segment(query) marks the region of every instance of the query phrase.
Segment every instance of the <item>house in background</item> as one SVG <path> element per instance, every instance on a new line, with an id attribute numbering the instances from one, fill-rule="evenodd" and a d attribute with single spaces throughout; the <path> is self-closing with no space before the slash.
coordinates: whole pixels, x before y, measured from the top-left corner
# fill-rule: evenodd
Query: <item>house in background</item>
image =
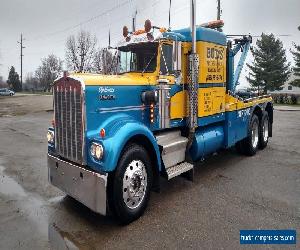
<path id="1" fill-rule="evenodd" d="M 291 85 L 291 82 L 295 80 L 296 77 L 293 75 L 291 75 L 290 79 L 284 84 L 282 90 L 269 92 L 271 93 L 273 98 L 275 102 L 276 103 L 293 104 L 297 103 L 300 104 L 300 87 L 296 87 Z"/>
<path id="2" fill-rule="evenodd" d="M 289 80 L 283 85 L 283 89 L 278 91 L 273 91 L 269 93 L 274 94 L 295 94 L 300 95 L 300 87 L 296 87 L 291 85 L 290 83 L 295 80 L 296 77 L 292 74 Z"/>

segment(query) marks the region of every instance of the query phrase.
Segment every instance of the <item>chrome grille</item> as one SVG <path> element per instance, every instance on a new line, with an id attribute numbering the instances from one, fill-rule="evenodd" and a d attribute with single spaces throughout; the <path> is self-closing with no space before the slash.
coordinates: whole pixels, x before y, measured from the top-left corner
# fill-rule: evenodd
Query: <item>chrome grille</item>
<path id="1" fill-rule="evenodd" d="M 83 157 L 83 153 L 82 149 L 83 145 L 83 131 L 82 88 L 81 84 L 79 81 L 69 78 L 62 78 L 55 83 L 54 88 L 54 101 L 55 123 L 55 134 L 56 150 L 59 155 L 65 158 L 78 163 L 82 163 Z"/>

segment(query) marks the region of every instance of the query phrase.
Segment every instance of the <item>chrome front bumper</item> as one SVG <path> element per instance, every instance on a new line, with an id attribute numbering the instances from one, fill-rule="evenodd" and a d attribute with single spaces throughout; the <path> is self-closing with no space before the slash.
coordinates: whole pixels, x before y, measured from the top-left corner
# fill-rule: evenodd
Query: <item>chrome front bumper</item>
<path id="1" fill-rule="evenodd" d="M 107 174 L 100 174 L 70 163 L 48 154 L 48 178 L 50 183 L 85 205 L 94 211 L 103 215 L 106 215 L 106 200 Z"/>

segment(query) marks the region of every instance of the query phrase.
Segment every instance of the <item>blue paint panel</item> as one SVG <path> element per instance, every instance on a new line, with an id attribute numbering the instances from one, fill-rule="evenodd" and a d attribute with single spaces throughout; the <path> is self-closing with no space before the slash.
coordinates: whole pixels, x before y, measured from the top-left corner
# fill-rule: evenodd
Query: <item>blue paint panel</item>
<path id="1" fill-rule="evenodd" d="M 151 130 L 154 130 L 158 128 L 158 120 L 154 124 L 150 124 L 150 118 L 149 107 L 143 107 L 141 100 L 141 95 L 142 91 L 150 90 L 155 87 L 147 85 L 145 86 L 107 86 L 111 91 L 103 92 L 99 91 L 99 86 L 86 86 L 85 94 L 86 106 L 86 135 L 87 141 L 86 139 L 87 148 L 86 146 L 87 164 L 95 170 L 111 171 L 115 168 L 121 151 L 126 143 L 132 136 L 140 134 L 145 136 L 153 145 L 158 155 L 156 159 L 160 159 L 158 147 L 155 139 Z M 92 140 L 102 144 L 106 153 L 102 161 L 97 161 L 91 157 L 89 150 Z M 100 95 L 114 95 L 114 100 L 100 100 Z M 99 132 L 103 127 L 106 131 L 106 135 L 104 139 L 100 138 Z M 158 161 L 158 165 L 160 165 L 160 161 Z M 158 112 L 157 107 L 155 112 Z"/>
<path id="2" fill-rule="evenodd" d="M 204 41 L 218 44 L 226 46 L 226 36 L 225 34 L 215 30 L 201 27 L 197 27 L 196 32 L 196 40 L 199 41 Z M 192 41 L 191 33 L 191 29 L 189 28 L 183 28 L 185 29 L 174 30 L 174 33 L 178 33 L 184 36 L 185 37 L 185 41 L 190 42 Z"/>
<path id="3" fill-rule="evenodd" d="M 102 125 L 107 132 L 105 137 L 103 138 L 100 137 L 98 130 L 89 131 L 87 134 L 87 163 L 91 168 L 95 170 L 108 171 L 112 171 L 116 168 L 119 157 L 120 159 L 121 152 L 124 147 L 130 138 L 136 135 L 142 135 L 149 140 L 152 144 L 156 153 L 156 157 L 158 160 L 159 171 L 161 169 L 160 154 L 158 146 L 155 138 L 153 134 L 148 127 L 129 116 L 124 114 L 117 114 L 112 116 L 106 121 Z M 100 161 L 95 160 L 91 155 L 89 151 L 92 142 L 97 142 L 102 144 L 104 148 L 104 158 Z"/>
<path id="4" fill-rule="evenodd" d="M 176 41 L 186 41 L 185 35 L 184 37 L 182 34 L 174 32 L 165 32 L 162 34 L 164 38 L 170 39 Z"/>
<path id="5" fill-rule="evenodd" d="M 205 117 L 198 118 L 198 126 L 201 127 L 206 126 L 213 123 L 221 122 L 225 120 L 225 113 L 220 113 L 218 114 L 217 114 Z"/>
<path id="6" fill-rule="evenodd" d="M 198 128 L 195 134 L 195 137 L 190 150 L 191 158 L 192 156 L 193 161 L 196 161 L 200 159 L 205 156 L 215 152 L 224 146 L 224 130 L 223 126 L 219 125 L 220 126 L 211 126 L 203 128 Z"/>
<path id="7" fill-rule="evenodd" d="M 235 145 L 235 143 L 247 137 L 247 135 L 249 120 L 251 116 L 251 112 L 250 108 L 246 108 L 248 109 L 237 110 L 239 111 L 226 112 L 225 133 L 225 147 L 228 148 Z"/>
<path id="8" fill-rule="evenodd" d="M 184 89 L 184 85 L 183 84 L 177 85 L 179 84 L 174 84 L 173 86 L 172 84 L 170 91 L 170 95 L 171 97 L 175 95 L 176 93 L 180 92 Z"/>
<path id="9" fill-rule="evenodd" d="M 178 127 L 182 127 L 186 126 L 186 119 L 172 119 L 170 122 L 170 126 L 173 128 Z"/>
<path id="10" fill-rule="evenodd" d="M 87 131 L 98 129 L 100 124 L 110 118 L 113 114 L 126 114 L 132 117 L 138 121 L 145 123 L 149 126 L 149 119 L 146 119 L 145 113 L 142 109 L 141 95 L 142 91 L 150 90 L 150 87 L 146 86 L 108 86 L 109 92 L 99 92 L 99 86 L 86 86 L 85 94 L 86 104 Z M 100 100 L 100 95 L 112 95 L 116 98 L 113 100 Z"/>

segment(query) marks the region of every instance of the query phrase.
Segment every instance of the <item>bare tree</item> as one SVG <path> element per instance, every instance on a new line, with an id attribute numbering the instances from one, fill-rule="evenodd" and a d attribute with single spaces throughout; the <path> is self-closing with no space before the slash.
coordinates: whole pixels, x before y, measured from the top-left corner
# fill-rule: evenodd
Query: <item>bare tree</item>
<path id="1" fill-rule="evenodd" d="M 81 31 L 77 34 L 76 38 L 74 35 L 69 36 L 66 43 L 66 59 L 67 67 L 71 70 L 73 70 L 79 72 L 89 72 L 92 70 L 92 66 L 95 52 L 95 49 L 97 41 L 96 37 L 91 35 L 89 32 L 85 31 Z"/>
<path id="2" fill-rule="evenodd" d="M 105 48 L 99 48 L 96 52 L 94 56 L 93 65 L 96 72 L 101 73 L 106 75 L 108 74 L 112 74 L 116 73 L 117 63 L 117 56 L 116 52 L 111 52 L 109 49 Z"/>
<path id="3" fill-rule="evenodd" d="M 38 78 L 31 72 L 30 72 L 26 75 L 25 82 L 23 85 L 23 90 L 28 91 L 35 91 L 41 89 L 42 87 L 40 83 Z"/>
<path id="4" fill-rule="evenodd" d="M 35 73 L 36 79 L 37 77 L 39 81 L 45 92 L 46 91 L 50 91 L 52 83 L 59 75 L 62 71 L 62 60 L 52 54 L 47 57 L 42 59 L 42 63 L 38 68 Z"/>

